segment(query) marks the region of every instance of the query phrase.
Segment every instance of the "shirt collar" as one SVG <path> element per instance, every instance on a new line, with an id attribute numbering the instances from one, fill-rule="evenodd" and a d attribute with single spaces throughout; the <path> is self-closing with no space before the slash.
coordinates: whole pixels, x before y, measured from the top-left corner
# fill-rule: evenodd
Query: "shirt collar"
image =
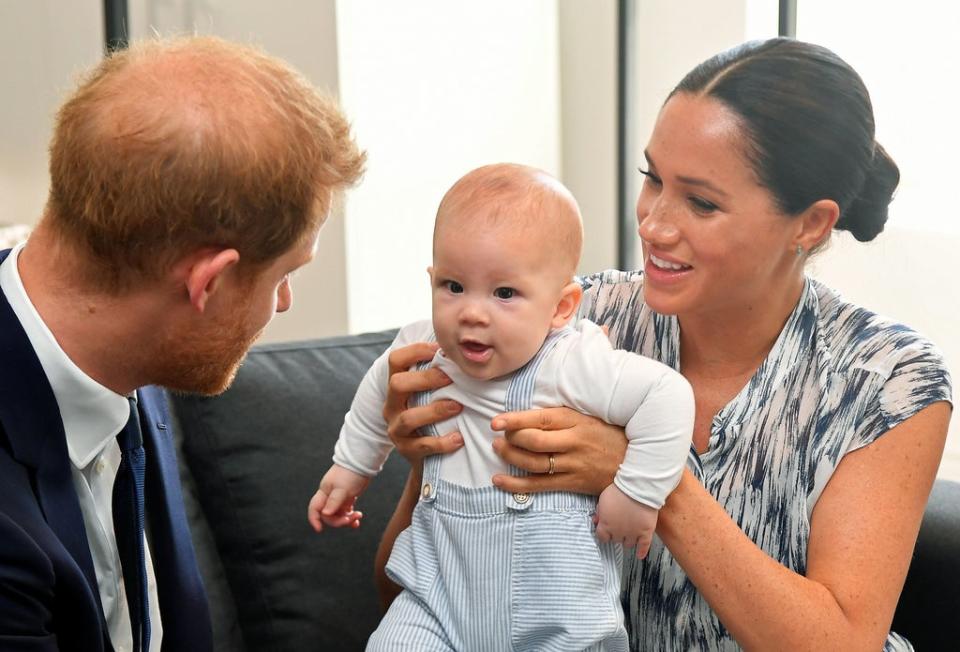
<path id="1" fill-rule="evenodd" d="M 84 373 L 65 353 L 36 310 L 25 290 L 18 269 L 17 262 L 23 243 L 15 247 L 0 266 L 0 287 L 25 331 L 47 377 L 57 401 L 64 427 L 69 455 L 74 466 L 80 469 L 86 467 L 121 430 L 129 419 L 129 405 L 125 397 L 103 386 Z"/>

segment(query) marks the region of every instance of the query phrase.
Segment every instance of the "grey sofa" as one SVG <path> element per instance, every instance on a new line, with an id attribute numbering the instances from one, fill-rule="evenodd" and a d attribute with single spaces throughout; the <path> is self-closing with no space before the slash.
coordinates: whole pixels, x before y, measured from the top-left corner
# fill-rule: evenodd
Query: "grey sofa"
<path id="1" fill-rule="evenodd" d="M 380 617 L 372 577 L 374 551 L 406 478 L 406 462 L 394 455 L 360 501 L 365 517 L 360 530 L 330 530 L 318 535 L 307 526 L 306 505 L 329 463 L 340 424 L 362 375 L 393 338 L 394 330 L 381 333 L 254 347 L 231 389 L 215 399 L 170 395 L 170 403 L 180 436 L 180 459 L 189 516 L 211 602 L 217 650 L 260 652 L 361 650 Z M 909 576 L 893 626 L 912 640 L 919 650 L 956 649 L 960 627 L 960 484 L 938 481 L 929 504 Z"/>

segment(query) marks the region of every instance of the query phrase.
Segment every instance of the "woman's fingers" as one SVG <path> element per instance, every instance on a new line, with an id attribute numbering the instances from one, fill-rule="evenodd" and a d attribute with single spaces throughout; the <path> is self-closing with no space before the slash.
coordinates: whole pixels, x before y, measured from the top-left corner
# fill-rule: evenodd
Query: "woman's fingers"
<path id="1" fill-rule="evenodd" d="M 432 359 L 439 347 L 434 343 L 416 343 L 393 350 L 388 357 L 390 372 L 387 395 L 383 410 L 383 416 L 387 424 L 388 435 L 400 454 L 413 463 L 426 456 L 453 451 L 463 446 L 463 440 L 459 433 L 451 433 L 442 437 L 421 437 L 420 428 L 448 419 L 460 412 L 462 408 L 458 403 L 449 400 L 437 401 L 425 406 L 408 407 L 408 399 L 412 393 L 440 388 L 451 383 L 450 378 L 436 367 L 421 371 L 409 369 L 417 363 Z"/>
<path id="2" fill-rule="evenodd" d="M 554 461 L 553 476 L 573 470 L 570 465 L 574 460 L 559 453 L 562 449 L 558 447 L 555 451 L 545 452 L 533 451 L 527 448 L 515 445 L 512 439 L 499 437 L 494 440 L 493 445 L 495 452 L 508 463 L 531 473 L 540 474 L 548 474 L 550 469 L 550 455 L 553 455 Z"/>
<path id="3" fill-rule="evenodd" d="M 567 429 L 582 421 L 583 415 L 569 408 L 559 407 L 506 413 L 499 415 L 492 420 L 492 429 L 496 431 L 517 431 L 526 429 L 551 431 Z"/>
<path id="4" fill-rule="evenodd" d="M 499 415 L 492 420 L 492 429 L 505 431 L 504 437 L 494 440 L 494 449 L 507 462 L 534 474 L 520 478 L 501 476 L 496 484 L 509 491 L 531 492 L 549 490 L 564 490 L 597 495 L 611 483 L 625 454 L 627 441 L 622 428 L 607 424 L 597 418 L 586 416 L 568 408 L 550 408 Z M 549 474 L 551 453 L 554 457 L 554 474 Z"/>
<path id="5" fill-rule="evenodd" d="M 449 377 L 437 368 L 432 368 L 424 371 L 401 371 L 393 373 L 389 378 L 387 396 L 384 404 L 383 415 L 388 424 L 398 415 L 407 409 L 409 397 L 413 393 L 439 388 L 451 383 Z"/>
<path id="6" fill-rule="evenodd" d="M 463 446 L 463 437 L 458 431 L 438 437 L 407 437 L 397 440 L 396 446 L 399 453 L 408 460 L 419 460 L 427 456 L 452 452 Z"/>
<path id="7" fill-rule="evenodd" d="M 425 371 L 409 371 L 416 363 L 432 359 L 438 348 L 437 343 L 415 343 L 397 349 L 391 352 L 388 359 L 390 377 L 387 396 L 383 413 L 386 420 L 390 422 L 394 416 L 406 409 L 409 395 L 414 392 L 438 388 L 450 383 L 449 378 L 436 368 Z"/>
<path id="8" fill-rule="evenodd" d="M 408 408 L 398 413 L 391 419 L 387 419 L 387 426 L 388 434 L 395 445 L 400 447 L 400 439 L 419 436 L 419 428 L 451 418 L 462 410 L 462 406 L 453 400 L 441 400 L 422 406 Z"/>
<path id="9" fill-rule="evenodd" d="M 535 493 L 547 491 L 576 491 L 572 486 L 572 476 L 554 474 L 556 475 L 538 475 L 516 476 L 500 474 L 493 476 L 493 484 L 504 491 L 514 493 Z"/>
<path id="10" fill-rule="evenodd" d="M 412 393 L 436 389 L 448 385 L 452 382 L 448 376 L 438 368 L 432 367 L 423 371 L 414 370 L 393 372 L 390 377 L 389 384 L 389 391 L 407 395 Z"/>
<path id="11" fill-rule="evenodd" d="M 586 422 L 587 417 L 569 408 L 561 407 L 506 413 L 492 419 L 491 426 L 494 431 L 504 431 L 506 439 L 513 445 L 533 452 L 548 453 L 569 450 L 573 445 L 575 434 L 573 428 Z M 544 470 L 527 469 L 540 473 Z"/>
<path id="12" fill-rule="evenodd" d="M 418 342 L 395 349 L 391 352 L 388 358 L 389 368 L 391 375 L 399 371 L 406 371 L 417 363 L 432 359 L 439 348 L 437 343 Z"/>
<path id="13" fill-rule="evenodd" d="M 543 454 L 568 451 L 575 446 L 575 430 L 540 430 L 528 428 L 519 430 L 505 432 L 505 438 L 511 445 L 532 452 L 538 453 L 542 459 L 546 459 Z M 536 472 L 547 472 L 547 467 L 539 469 L 527 469 Z"/>

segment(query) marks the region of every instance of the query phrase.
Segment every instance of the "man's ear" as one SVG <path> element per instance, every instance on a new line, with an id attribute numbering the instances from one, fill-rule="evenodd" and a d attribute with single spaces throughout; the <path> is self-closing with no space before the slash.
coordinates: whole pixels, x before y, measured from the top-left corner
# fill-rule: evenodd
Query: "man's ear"
<path id="1" fill-rule="evenodd" d="M 798 232 L 795 237 L 794 248 L 798 246 L 806 253 L 826 240 L 829 236 L 839 217 L 839 206 L 834 200 L 824 199 L 815 202 L 804 211 L 798 218 Z"/>
<path id="2" fill-rule="evenodd" d="M 192 305 L 198 312 L 203 313 L 209 299 L 222 285 L 226 272 L 239 261 L 239 252 L 235 249 L 205 249 L 189 259 L 186 263 L 185 275 L 183 281 Z"/>
<path id="3" fill-rule="evenodd" d="M 551 328 L 559 328 L 565 325 L 573 318 L 576 313 L 582 298 L 583 291 L 581 285 L 576 282 L 571 282 L 562 289 L 551 324 Z"/>

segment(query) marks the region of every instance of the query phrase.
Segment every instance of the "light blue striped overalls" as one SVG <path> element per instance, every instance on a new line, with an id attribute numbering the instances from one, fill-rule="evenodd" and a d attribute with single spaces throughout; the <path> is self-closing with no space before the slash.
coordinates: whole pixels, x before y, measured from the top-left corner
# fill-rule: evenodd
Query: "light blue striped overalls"
<path id="1" fill-rule="evenodd" d="M 413 513 L 411 525 L 397 538 L 387 568 L 388 575 L 404 588 L 369 641 L 367 650 L 452 650 L 468 652 L 609 650 L 626 652 L 628 645 L 619 593 L 622 547 L 597 542 L 592 519 L 596 506 L 596 498 L 572 493 L 509 494 L 493 486 L 469 488 L 440 479 L 441 456 L 426 457 L 420 500 Z M 536 356 L 511 378 L 504 411 L 529 409 L 540 364 L 563 334 L 552 333 Z M 431 401 L 429 392 L 413 399 L 422 406 Z"/>

